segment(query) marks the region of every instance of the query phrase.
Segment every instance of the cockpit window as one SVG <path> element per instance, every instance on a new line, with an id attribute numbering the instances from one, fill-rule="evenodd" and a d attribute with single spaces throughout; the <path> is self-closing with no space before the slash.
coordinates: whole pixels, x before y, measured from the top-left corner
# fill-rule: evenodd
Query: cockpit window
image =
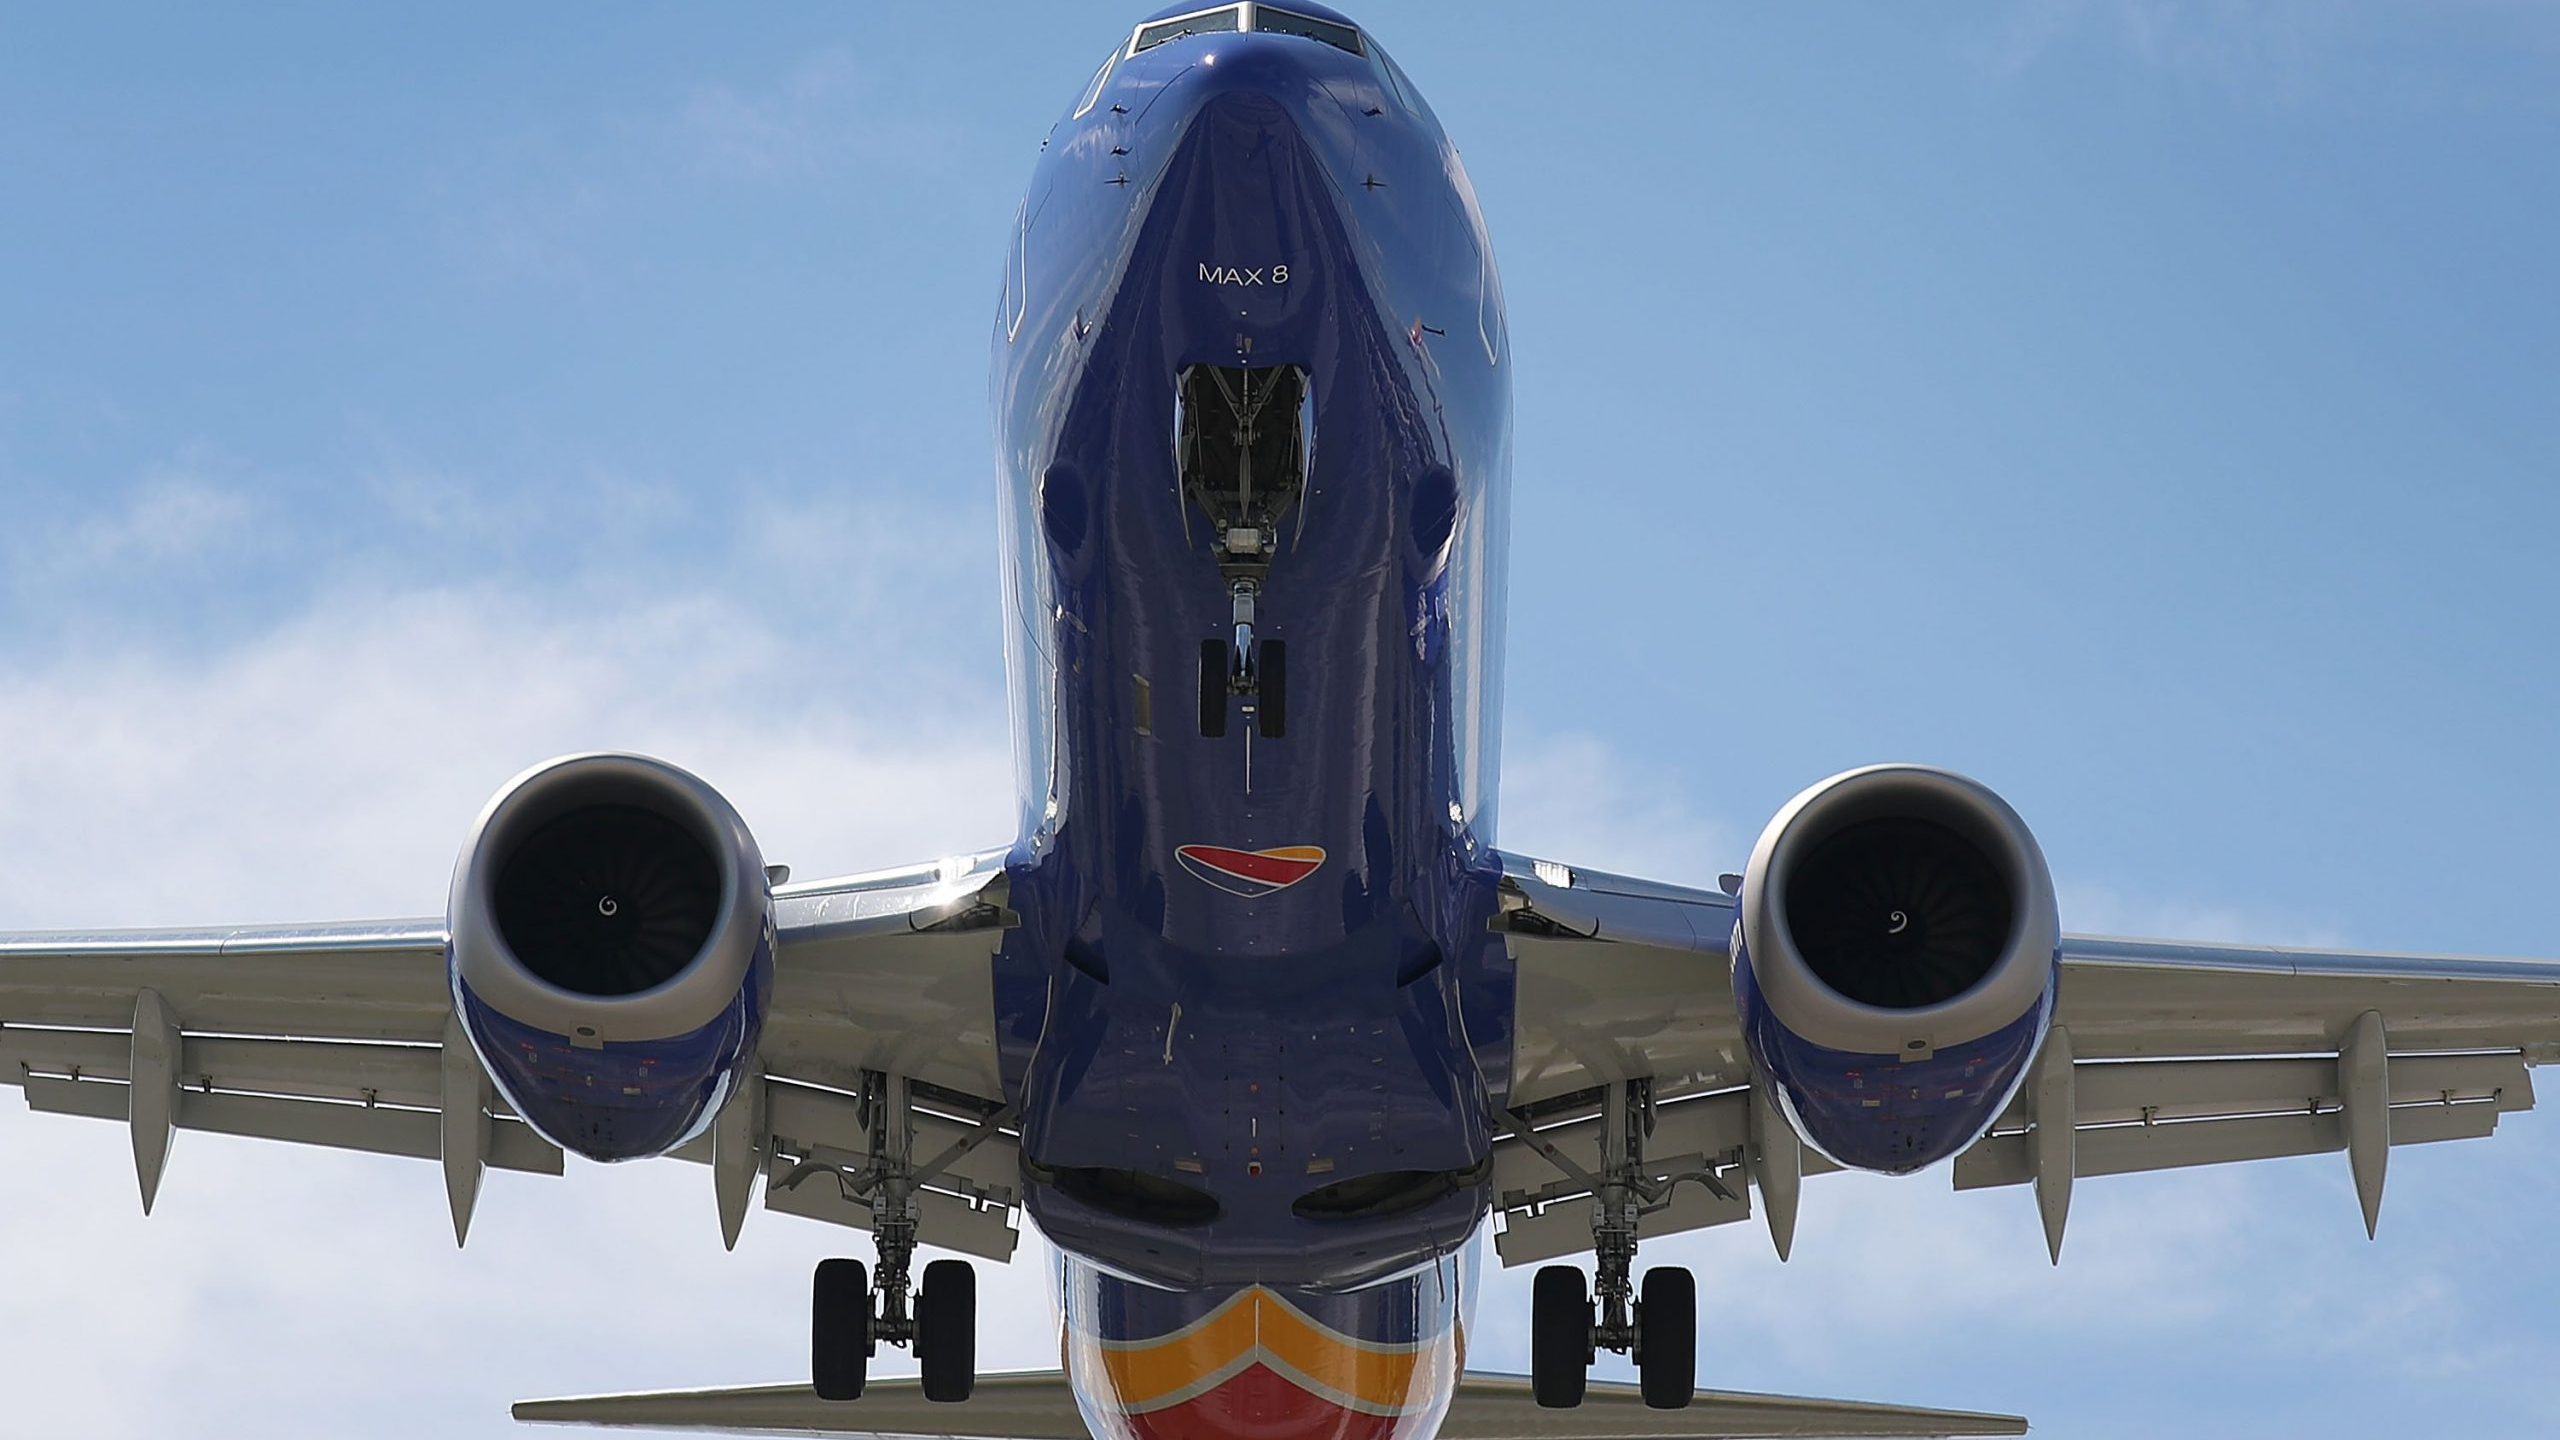
<path id="1" fill-rule="evenodd" d="M 1258 3 L 1254 8 L 1253 28 L 1257 31 L 1293 35 L 1320 41 L 1355 55 L 1365 54 L 1360 32 L 1351 26 L 1315 17 L 1302 15 Z"/>
<path id="2" fill-rule="evenodd" d="M 1355 55 L 1369 54 L 1361 32 L 1352 26 L 1267 5 L 1255 3 L 1241 3 L 1206 9 L 1140 26 L 1133 35 L 1126 53 L 1132 56 L 1165 43 L 1188 36 L 1249 31 L 1283 34 L 1316 40 Z"/>
<path id="3" fill-rule="evenodd" d="M 1134 55 L 1169 41 L 1193 35 L 1236 32 L 1243 29 L 1243 5 L 1238 4 L 1176 17 L 1140 27 L 1135 34 L 1128 54 Z"/>
<path id="4" fill-rule="evenodd" d="M 1074 112 L 1072 118 L 1080 119 L 1090 112 L 1097 102 L 1113 68 L 1120 58 L 1121 52 L 1116 46 L 1106 58 Z"/>

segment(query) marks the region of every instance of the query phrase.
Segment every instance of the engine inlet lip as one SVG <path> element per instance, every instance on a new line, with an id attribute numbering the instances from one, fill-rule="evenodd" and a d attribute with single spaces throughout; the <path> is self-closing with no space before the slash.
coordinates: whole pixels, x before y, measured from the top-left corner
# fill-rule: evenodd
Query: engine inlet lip
<path id="1" fill-rule="evenodd" d="M 1811 1042 L 1849 1053 L 1896 1055 L 1974 1040 L 2032 1009 L 2049 983 L 2059 936 L 2058 910 L 2044 856 L 2024 822 L 1995 792 L 1968 777 L 1933 767 L 1891 763 L 1847 772 L 1800 795 L 1771 822 L 1747 875 L 1740 909 L 1752 968 L 1773 1013 Z M 1971 986 L 1941 1001 L 1908 1010 L 1876 1006 L 1839 993 L 1815 975 L 1803 957 L 1786 916 L 1786 898 L 1800 859 L 1823 840 L 1863 821 L 1897 815 L 1943 827 L 1980 850 L 2011 889 L 2013 915 L 1997 956 Z"/>
<path id="2" fill-rule="evenodd" d="M 650 757 L 625 753 L 589 753 L 544 762 L 516 777 L 485 809 L 457 864 L 448 909 L 455 978 L 486 1004 L 522 1023 L 597 1042 L 668 1038 L 710 1022 L 746 979 L 745 960 L 761 943 L 771 910 L 759 853 L 742 820 L 716 790 L 687 771 Z M 690 1016 L 682 1002 L 704 991 L 701 963 L 648 988 L 619 995 L 597 995 L 564 987 L 539 975 L 509 944 L 495 914 L 489 881 L 542 825 L 569 812 L 595 804 L 630 804 L 676 824 L 711 853 L 721 887 L 714 920 L 697 953 L 706 957 L 740 956 L 735 975 L 719 975 L 723 1006 Z M 484 875 L 478 862 L 486 858 L 492 873 Z"/>

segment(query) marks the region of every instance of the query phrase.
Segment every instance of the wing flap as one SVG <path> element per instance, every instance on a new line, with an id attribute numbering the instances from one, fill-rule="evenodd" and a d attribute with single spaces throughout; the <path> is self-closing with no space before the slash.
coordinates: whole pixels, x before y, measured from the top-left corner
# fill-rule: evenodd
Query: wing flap
<path id="1" fill-rule="evenodd" d="M 2285 1057 L 2173 1061 L 2080 1061 L 2072 1066 L 2073 1174 L 2082 1178 L 2343 1151 L 2350 1147 L 2341 1066 L 2335 1057 Z M 2534 1096 L 2528 1070 L 2519 1052 L 2391 1056 L 2387 1069 L 2388 1141 L 2393 1146 L 2490 1136 L 2503 1114 L 2532 1109 Z M 2032 1183 L 2036 1170 L 2033 1105 L 2023 1096 L 1985 1138 L 1958 1157 L 1953 1171 L 1956 1189 Z"/>
<path id="2" fill-rule="evenodd" d="M 2268 1057 L 2182 1061 L 2079 1062 L 2074 1073 L 2074 1120 L 2079 1127 L 2335 1110 L 2343 1101 L 2338 1063 L 2331 1057 Z M 2482 1053 L 2392 1056 L 2388 1092 L 2393 1106 L 2494 1102 L 2504 1113 L 2530 1109 L 2535 1101 L 2529 1074 L 2520 1053 Z M 2029 1118 L 2023 1101 L 2005 1114 L 1998 1128 L 2026 1125 Z M 2080 1036 L 2071 1033 L 2076 1055 Z"/>
<path id="3" fill-rule="evenodd" d="M 441 1071 L 438 1047 L 370 1042 L 321 1042 L 186 1034 L 177 1072 L 190 1087 L 207 1090 L 431 1109 L 441 1105 Z M 131 1035 L 123 1032 L 52 1029 L 13 1025 L 0 1030 L 0 1083 L 11 1083 L 22 1074 L 70 1079 L 130 1081 Z M 498 1114 L 510 1114 L 503 1100 L 492 1097 L 489 1107 Z"/>
<path id="4" fill-rule="evenodd" d="M 2331 1112 L 2095 1127 L 2077 1132 L 2073 1173 L 2083 1178 L 2346 1151 L 2348 1132 L 2340 1113 Z M 2493 1135 L 2499 1112 L 2492 1104 L 2394 1106 L 2388 1136 L 2392 1147 Z M 2032 1183 L 2035 1169 L 2029 1135 L 2023 1133 L 1987 1136 L 1956 1159 L 1953 1187 L 1963 1190 Z"/>
<path id="5" fill-rule="evenodd" d="M 1506 1267 L 1534 1263 L 1591 1250 L 1594 1195 L 1588 1180 L 1601 1166 L 1602 1119 L 1595 1106 L 1585 1105 L 1553 1112 L 1526 1135 L 1511 1133 L 1498 1138 L 1493 1149 L 1492 1181 L 1502 1228 L 1494 1236 L 1495 1253 Z M 1638 1237 L 1648 1239 L 1745 1220 L 1751 1215 L 1750 1188 L 1743 1169 L 1748 1092 L 1732 1090 L 1665 1103 L 1654 1111 L 1645 1146 L 1645 1178 L 1660 1189 L 1638 1219 Z M 1817 1156 L 1808 1156 L 1807 1173 L 1832 1168 Z"/>
<path id="6" fill-rule="evenodd" d="M 918 1237 L 931 1245 L 998 1262 L 1009 1262 L 1020 1237 L 1012 1210 L 1005 1204 L 982 1205 L 962 1196 L 931 1188 L 915 1191 Z M 764 1200 L 767 1209 L 859 1229 L 873 1228 L 871 1207 L 845 1194 L 829 1172 L 795 1173 L 797 1167 L 785 1157 L 776 1157 L 768 1167 Z"/>
<path id="7" fill-rule="evenodd" d="M 1593 1201 L 1585 1198 L 1534 1210 L 1506 1211 L 1493 1243 L 1500 1262 L 1506 1267 L 1538 1263 L 1593 1250 Z M 1637 1235 L 1643 1240 L 1745 1220 L 1751 1215 L 1748 1192 L 1738 1176 L 1728 1186 L 1730 1194 L 1720 1196 L 1698 1185 L 1684 1184 L 1674 1189 L 1662 1205 L 1640 1216 Z"/>
<path id="8" fill-rule="evenodd" d="M 433 1160 L 442 1158 L 441 1117 L 437 1111 L 248 1095 L 183 1091 L 177 1096 L 173 1119 L 175 1128 L 378 1154 Z M 103 1080 L 27 1077 L 23 1083 L 30 1110 L 128 1122 L 132 1096 L 131 1085 Z M 564 1173 L 563 1154 L 517 1119 L 493 1119 L 485 1162 L 494 1168 L 555 1176 Z"/>

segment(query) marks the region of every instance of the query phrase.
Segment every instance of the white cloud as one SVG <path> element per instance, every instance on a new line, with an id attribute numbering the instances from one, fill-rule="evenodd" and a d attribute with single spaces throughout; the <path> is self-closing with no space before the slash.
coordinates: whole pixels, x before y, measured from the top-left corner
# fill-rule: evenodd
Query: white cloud
<path id="1" fill-rule="evenodd" d="M 71 525 L 18 531 L 8 549 L 20 586 L 113 569 L 131 573 L 198 561 L 253 540 L 257 507 L 243 487 L 218 477 L 226 467 L 207 451 L 191 450 L 147 471 L 130 491 Z"/>
<path id="2" fill-rule="evenodd" d="M 1983 58 L 2003 73 L 2024 71 L 2072 43 L 2095 43 L 2121 52 L 2146 68 L 2206 83 L 2237 98 L 2298 103 L 2318 86 L 2321 67 L 2367 28 L 2344 7 L 2308 5 L 2223 6 L 2178 0 L 2047 0 L 2009 8 L 1982 44 Z"/>
<path id="3" fill-rule="evenodd" d="M 1525 854 L 1612 873 L 1711 887 L 1717 874 L 1743 864 L 1750 837 L 1696 806 L 1684 775 L 1648 772 L 1601 738 L 1587 733 L 1506 737 L 1498 844 Z"/>
<path id="4" fill-rule="evenodd" d="M 2057 885 L 2062 914 L 2070 931 L 2083 934 L 2154 937 L 2211 942 L 2330 948 L 2345 947 L 2347 938 L 2334 927 L 2307 917 L 2264 913 L 2240 907 L 2158 899 L 2136 900 L 2104 885 L 2060 880 Z"/>
<path id="5" fill-rule="evenodd" d="M 675 145 L 708 176 L 750 182 L 802 179 L 853 162 L 930 167 L 949 149 L 947 133 L 893 106 L 853 52 L 831 46 L 806 55 L 782 73 L 746 83 L 710 82 L 693 87 L 677 111 L 669 131 Z"/>
<path id="6" fill-rule="evenodd" d="M 2432 3 L 2304 4 L 2218 4 L 2205 0 L 2017 0 L 2004 9 L 1960 12 L 1970 32 L 1962 46 L 1973 61 L 1997 76 L 2015 76 L 2086 52 L 2124 61 L 2149 74 L 2243 107 L 2303 108 L 2320 103 L 2406 109 L 2515 109 L 2543 115 L 2555 104 L 2544 61 L 2560 54 L 2560 27 L 2552 7 L 2529 0 L 2436 0 Z M 2512 72 L 2475 63 L 2480 51 L 2520 60 Z"/>
<path id="7" fill-rule="evenodd" d="M 835 48 L 808 55 L 777 82 L 753 89 L 718 83 L 697 86 L 681 107 L 676 127 L 704 164 L 712 169 L 755 178 L 767 178 L 805 172 L 821 165 L 859 130 L 849 111 L 860 90 L 860 75 L 849 53 Z"/>
<path id="8" fill-rule="evenodd" d="M 508 134 L 437 178 L 429 194 L 448 245 L 498 275 L 580 283 L 593 279 L 595 256 L 617 250 L 597 243 L 598 234 L 616 225 L 646 224 L 648 216 L 697 210 L 705 185 L 733 193 L 742 187 L 801 187 L 821 178 L 840 188 L 846 171 L 881 167 L 907 174 L 933 172 L 953 155 L 956 133 L 890 102 L 854 52 L 831 46 L 806 54 L 778 73 L 695 83 L 650 105 L 588 126 Z"/>

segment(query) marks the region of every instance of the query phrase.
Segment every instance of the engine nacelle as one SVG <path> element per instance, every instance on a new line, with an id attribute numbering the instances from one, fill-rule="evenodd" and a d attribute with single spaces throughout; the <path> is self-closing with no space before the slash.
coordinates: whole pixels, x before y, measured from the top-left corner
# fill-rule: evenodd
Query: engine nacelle
<path id="1" fill-rule="evenodd" d="M 1804 1140 L 1845 1167 L 1905 1174 L 1953 1155 L 1985 1133 L 2014 1094 L 2050 1023 L 2059 966 L 2059 921 L 2051 878 L 2040 848 L 2019 815 L 1993 792 L 1969 778 L 1925 766 L 1885 765 L 1845 772 L 1803 791 L 1779 811 L 1758 840 L 1744 877 L 1733 943 L 1733 987 L 1747 1045 Z"/>
<path id="2" fill-rule="evenodd" d="M 735 810 L 711 786 L 672 765 L 637 755 L 593 754 L 553 760 L 516 777 L 483 811 L 457 865 L 449 899 L 449 970 L 458 1015 L 494 1085 L 525 1121 L 564 1150 L 604 1162 L 664 1155 L 703 1131 L 755 1049 L 774 983 L 772 899 L 760 850 Z"/>

